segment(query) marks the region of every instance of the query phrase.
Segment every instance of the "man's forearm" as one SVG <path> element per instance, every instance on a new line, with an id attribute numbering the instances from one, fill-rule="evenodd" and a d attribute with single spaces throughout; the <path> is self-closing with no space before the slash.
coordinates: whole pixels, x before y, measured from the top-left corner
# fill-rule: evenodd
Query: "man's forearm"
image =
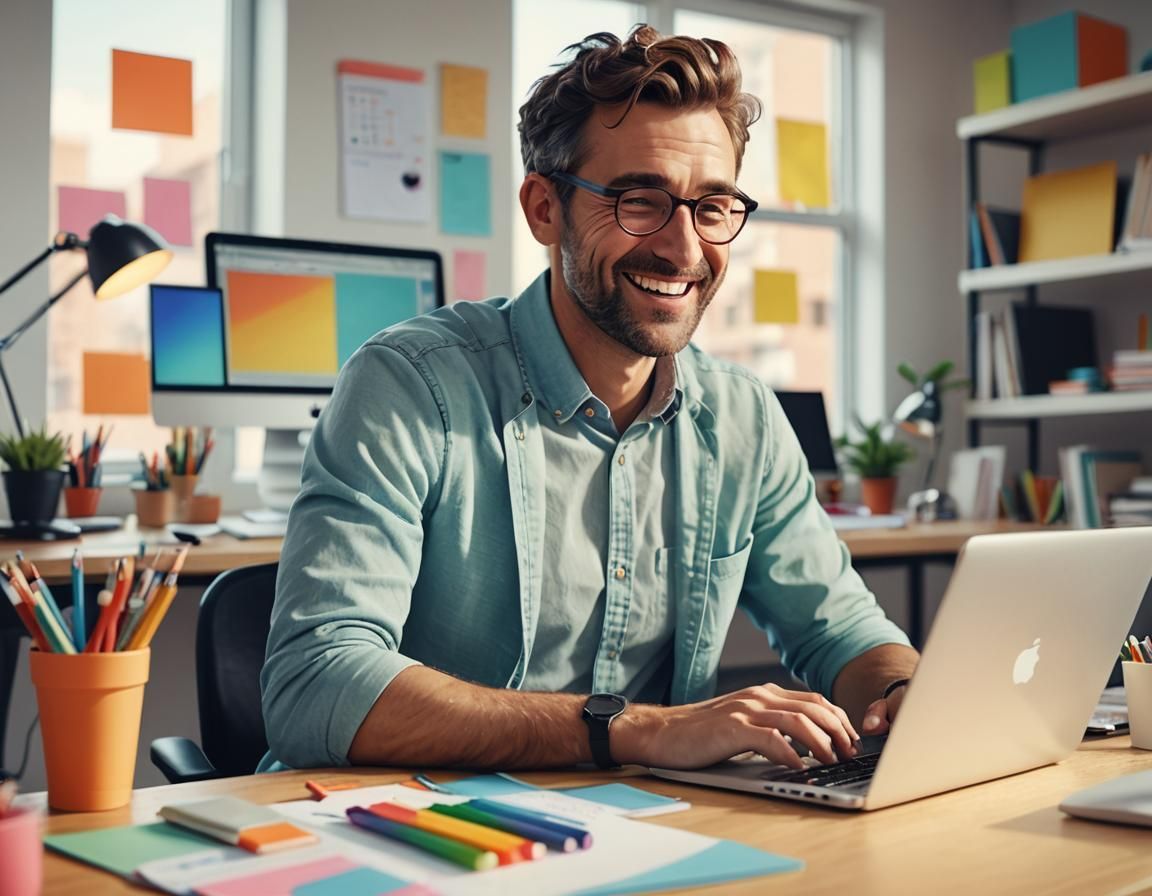
<path id="1" fill-rule="evenodd" d="M 586 696 L 569 694 L 529 693 L 489 688 L 471 684 L 424 666 L 412 666 L 399 673 L 377 700 L 362 723 L 349 750 L 349 760 L 355 765 L 452 766 L 513 769 L 569 766 L 591 760 L 588 733 L 581 716 Z"/>
<path id="2" fill-rule="evenodd" d="M 845 710 L 854 724 L 862 724 L 864 713 L 870 704 L 880 698 L 885 687 L 895 680 L 911 677 L 919 660 L 919 653 L 912 648 L 899 644 L 883 644 L 866 651 L 846 664 L 837 677 L 833 686 L 833 701 Z"/>

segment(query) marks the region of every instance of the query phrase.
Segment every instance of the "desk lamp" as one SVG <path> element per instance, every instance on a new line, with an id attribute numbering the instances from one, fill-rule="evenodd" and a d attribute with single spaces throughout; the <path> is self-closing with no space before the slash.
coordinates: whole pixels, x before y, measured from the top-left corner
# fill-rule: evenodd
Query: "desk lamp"
<path id="1" fill-rule="evenodd" d="M 958 518 L 955 500 L 944 492 L 932 486 L 935 469 L 943 434 L 942 417 L 943 410 L 939 395 L 940 387 L 937 379 L 927 378 L 899 404 L 893 414 L 892 421 L 913 437 L 927 439 L 930 443 L 929 456 L 920 489 L 909 497 L 907 506 L 916 520 L 926 522 Z"/>
<path id="2" fill-rule="evenodd" d="M 170 262 L 173 255 L 163 238 L 149 227 L 124 221 L 110 214 L 95 225 L 90 232 L 88 240 L 84 241 L 75 233 L 61 232 L 56 235 L 50 246 L 0 285 L 0 293 L 4 293 L 55 252 L 86 250 L 88 267 L 75 276 L 24 319 L 8 334 L 0 338 L 0 378 L 18 435 L 23 439 L 25 430 L 3 362 L 3 354 L 58 301 L 85 276 L 89 276 L 96 299 L 115 298 L 155 278 Z M 4 536 L 43 539 L 76 537 L 80 530 L 72 524 L 39 522 L 3 531 Z"/>

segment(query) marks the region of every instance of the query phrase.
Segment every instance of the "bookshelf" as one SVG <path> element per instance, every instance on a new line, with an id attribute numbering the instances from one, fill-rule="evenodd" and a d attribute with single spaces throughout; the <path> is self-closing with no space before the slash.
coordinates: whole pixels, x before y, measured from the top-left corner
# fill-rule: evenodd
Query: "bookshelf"
<path id="1" fill-rule="evenodd" d="M 986 146 L 1008 147 L 1027 152 L 1030 175 L 1042 173 L 1045 148 L 1054 142 L 1149 126 L 1152 121 L 1152 71 L 1021 103 L 988 113 L 966 117 L 957 121 L 957 136 L 964 142 L 965 216 L 980 198 L 980 150 Z M 1024 289 L 1027 304 L 1036 304 L 1039 285 L 1088 280 L 1152 269 L 1152 251 L 1132 251 L 965 270 L 958 275 L 958 290 L 966 296 L 969 339 L 968 361 L 973 381 L 978 367 L 976 323 L 984 293 Z M 1061 396 L 1039 395 L 987 400 L 970 399 L 966 406 L 969 446 L 980 445 L 983 425 L 1026 425 L 1029 468 L 1039 468 L 1039 423 L 1046 418 L 1152 411 L 1152 391 Z M 965 226 L 966 240 L 970 240 L 969 228 Z"/>

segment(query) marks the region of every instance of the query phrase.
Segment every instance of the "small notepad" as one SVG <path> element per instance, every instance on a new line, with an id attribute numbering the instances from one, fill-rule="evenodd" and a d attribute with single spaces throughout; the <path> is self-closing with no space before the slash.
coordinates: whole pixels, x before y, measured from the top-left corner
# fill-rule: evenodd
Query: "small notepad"
<path id="1" fill-rule="evenodd" d="M 222 797 L 212 799 L 166 805 L 157 813 L 167 821 L 258 854 L 317 843 L 319 839 L 316 835 L 287 821 L 277 811 L 234 797 Z"/>

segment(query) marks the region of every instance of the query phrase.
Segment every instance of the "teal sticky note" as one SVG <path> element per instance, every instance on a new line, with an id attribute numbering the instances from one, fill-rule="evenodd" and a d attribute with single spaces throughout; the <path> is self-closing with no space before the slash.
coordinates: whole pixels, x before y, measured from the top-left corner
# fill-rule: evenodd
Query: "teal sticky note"
<path id="1" fill-rule="evenodd" d="M 412 883 L 371 868 L 361 867 L 323 879 L 295 886 L 292 891 L 293 896 L 376 896 L 411 887 Z"/>
<path id="2" fill-rule="evenodd" d="M 463 779 L 440 785 L 444 790 L 453 794 L 478 798 L 489 798 L 534 791 L 540 789 L 534 786 L 506 774 L 486 774 Z"/>
<path id="3" fill-rule="evenodd" d="M 129 878 L 135 868 L 146 862 L 176 857 L 219 847 L 219 842 L 202 835 L 162 822 L 152 824 L 123 826 L 73 833 L 45 836 L 44 842 L 50 849 L 81 861 Z"/>
<path id="4" fill-rule="evenodd" d="M 440 156 L 440 185 L 441 229 L 443 233 L 473 236 L 491 236 L 491 206 L 490 157 L 486 154 L 441 151 Z"/>
<path id="5" fill-rule="evenodd" d="M 655 808 L 677 803 L 676 799 L 648 792 L 639 788 L 617 782 L 609 784 L 562 789 L 558 792 L 574 797 L 610 806 L 630 812 Z"/>

